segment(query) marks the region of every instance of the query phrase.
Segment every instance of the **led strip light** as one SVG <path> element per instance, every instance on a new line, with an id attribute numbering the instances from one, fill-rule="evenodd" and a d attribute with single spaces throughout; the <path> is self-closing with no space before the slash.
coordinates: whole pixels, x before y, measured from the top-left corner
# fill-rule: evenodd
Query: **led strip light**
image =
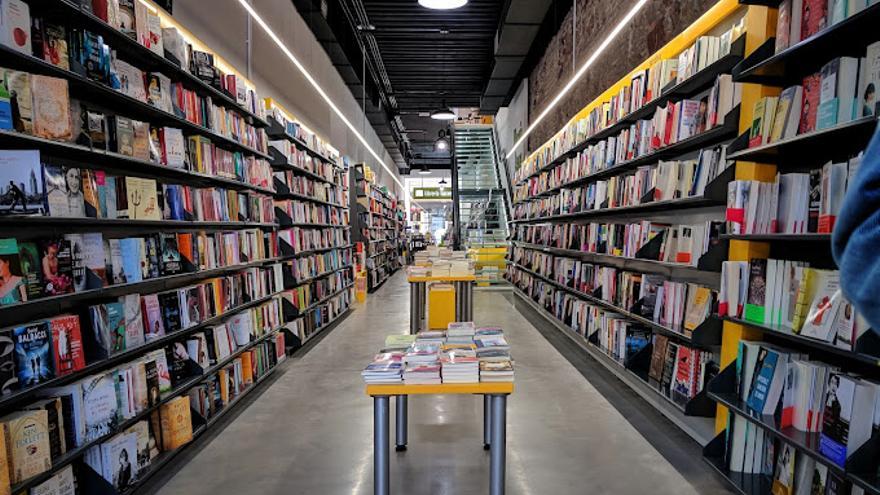
<path id="1" fill-rule="evenodd" d="M 263 30 L 303 75 L 306 79 L 336 114 L 354 134 L 367 150 L 388 173 L 392 179 L 399 185 L 405 196 L 409 197 L 411 202 L 422 208 L 413 199 L 403 183 L 398 179 L 392 169 L 387 166 L 384 161 L 373 149 L 368 143 L 364 137 L 344 114 L 336 105 L 329 96 L 312 76 L 305 67 L 294 55 L 263 19 L 246 0 L 238 0 L 239 4 L 246 10 L 251 17 Z"/>
<path id="2" fill-rule="evenodd" d="M 592 54 L 562 89 L 520 137 L 511 148 L 505 158 L 509 158 L 514 154 L 516 150 L 535 128 L 549 113 L 573 87 L 599 57 L 607 49 L 610 44 L 631 21 L 636 14 L 644 7 L 648 0 L 638 0 L 637 2 L 600 45 L 594 50 Z"/>

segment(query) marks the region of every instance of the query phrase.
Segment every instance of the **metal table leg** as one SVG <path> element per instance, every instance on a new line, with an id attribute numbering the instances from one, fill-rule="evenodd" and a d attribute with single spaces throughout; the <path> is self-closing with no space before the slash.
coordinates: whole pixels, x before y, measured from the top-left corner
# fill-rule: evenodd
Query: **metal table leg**
<path id="1" fill-rule="evenodd" d="M 374 495 L 390 495 L 390 490 L 389 481 L 390 475 L 389 456 L 389 396 L 374 396 Z"/>
<path id="2" fill-rule="evenodd" d="M 490 482 L 490 495 L 504 495 L 505 491 L 506 465 L 506 395 L 491 395 L 491 402 L 492 415 L 491 422 Z"/>
<path id="3" fill-rule="evenodd" d="M 489 450 L 491 445 L 491 399 L 489 395 L 484 395 L 484 450 Z"/>
<path id="4" fill-rule="evenodd" d="M 406 451 L 407 447 L 408 421 L 408 395 L 398 395 L 396 398 L 396 452 Z"/>
<path id="5" fill-rule="evenodd" d="M 425 319 L 426 317 L 426 308 L 427 296 L 426 292 L 427 282 L 418 282 L 419 306 L 419 330 L 426 327 Z"/>
<path id="6" fill-rule="evenodd" d="M 465 290 L 465 299 L 464 297 L 465 304 L 464 321 L 473 321 L 473 291 L 474 283 L 469 281 L 463 283 Z"/>
<path id="7" fill-rule="evenodd" d="M 420 324 L 419 315 L 419 300 L 418 283 L 410 283 L 410 334 L 414 335 L 414 334 L 418 333 Z"/>

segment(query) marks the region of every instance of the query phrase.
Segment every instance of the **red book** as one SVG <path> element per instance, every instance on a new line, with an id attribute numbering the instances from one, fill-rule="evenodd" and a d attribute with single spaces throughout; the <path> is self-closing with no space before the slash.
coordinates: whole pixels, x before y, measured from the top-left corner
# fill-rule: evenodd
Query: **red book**
<path id="1" fill-rule="evenodd" d="M 822 30 L 826 27 L 828 14 L 826 0 L 803 0 L 801 24 L 801 40 L 805 40 L 816 33 Z"/>
<path id="2" fill-rule="evenodd" d="M 91 0 L 92 10 L 93 14 L 99 18 L 106 23 L 109 22 L 108 11 L 108 0 Z"/>
<path id="3" fill-rule="evenodd" d="M 79 318 L 75 315 L 64 315 L 53 318 L 50 322 L 52 332 L 53 352 L 55 363 L 56 376 L 63 376 L 84 368 L 86 364 L 82 346 Z"/>
<path id="4" fill-rule="evenodd" d="M 799 125 L 798 134 L 806 133 L 815 130 L 816 124 L 817 112 L 820 101 L 821 75 L 817 73 L 803 79 L 803 91 L 802 110 Z"/>

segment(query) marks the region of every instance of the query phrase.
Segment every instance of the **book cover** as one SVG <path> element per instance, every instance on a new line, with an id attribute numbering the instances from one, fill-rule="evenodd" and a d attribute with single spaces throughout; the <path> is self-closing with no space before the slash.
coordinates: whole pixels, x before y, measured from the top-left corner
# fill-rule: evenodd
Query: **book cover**
<path id="1" fill-rule="evenodd" d="M 134 120 L 132 122 L 132 156 L 137 159 L 148 161 L 150 160 L 150 123 Z"/>
<path id="2" fill-rule="evenodd" d="M 44 282 L 43 293 L 47 296 L 60 295 L 73 292 L 73 261 L 70 243 L 66 239 L 58 238 L 40 241 L 41 267 Z"/>
<path id="3" fill-rule="evenodd" d="M 172 385 L 175 386 L 183 382 L 189 375 L 189 365 L 190 357 L 186 348 L 185 342 L 178 341 L 165 348 L 166 352 L 166 361 L 168 362 Z"/>
<path id="4" fill-rule="evenodd" d="M 123 432 L 127 434 L 134 434 L 137 439 L 137 467 L 139 473 L 148 467 L 153 457 L 152 453 L 157 446 L 152 445 L 155 441 L 148 421 L 139 421 Z"/>
<path id="5" fill-rule="evenodd" d="M 44 410 L 37 411 L 19 411 L 6 416 L 0 420 L 3 427 L 4 438 L 7 449 L 6 456 L 11 476 L 10 480 L 14 485 L 50 469 L 52 464 L 51 457 L 51 449 L 48 426 L 48 412 Z"/>
<path id="6" fill-rule="evenodd" d="M 68 141 L 73 138 L 70 117 L 70 105 L 67 80 L 33 74 L 31 78 L 31 93 L 33 97 L 34 105 L 33 127 L 35 136 L 50 139 Z"/>
<path id="7" fill-rule="evenodd" d="M 54 398 L 38 400 L 27 405 L 22 409 L 30 411 L 43 411 L 47 412 L 47 421 L 50 449 L 50 455 L 52 459 L 57 459 L 66 452 L 62 407 L 62 403 L 59 398 L 55 397 Z"/>
<path id="8" fill-rule="evenodd" d="M 821 186 L 819 215 L 817 225 L 817 232 L 822 233 L 831 233 L 841 209 L 846 190 L 847 174 L 847 163 L 828 163 L 821 168 Z"/>
<path id="9" fill-rule="evenodd" d="M 104 253 L 104 243 L 101 233 L 92 233 L 81 234 L 83 251 L 83 263 L 85 268 L 86 284 L 86 290 L 99 289 L 109 284 Z"/>
<path id="10" fill-rule="evenodd" d="M 126 349 L 132 349 L 145 344 L 145 333 L 143 325 L 143 316 L 141 310 L 141 298 L 140 294 L 128 294 L 122 297 L 122 302 L 124 311 L 125 343 Z"/>
<path id="11" fill-rule="evenodd" d="M 27 55 L 31 55 L 31 18 L 29 5 L 21 0 L 4 0 L 0 5 L 0 43 Z"/>
<path id="12" fill-rule="evenodd" d="M 101 209 L 96 176 L 95 171 L 88 169 L 82 169 L 82 182 L 84 205 L 84 216 L 91 218 L 100 218 Z"/>
<path id="13" fill-rule="evenodd" d="M 192 438 L 192 422 L 191 418 L 189 396 L 180 396 L 162 405 L 160 413 L 163 444 L 163 450 L 170 451 L 174 450 L 190 442 Z"/>
<path id="14" fill-rule="evenodd" d="M 162 313 L 159 303 L 158 295 L 154 294 L 150 294 L 142 296 L 142 310 L 145 339 L 147 342 L 161 337 L 165 335 Z"/>
<path id="15" fill-rule="evenodd" d="M 65 70 L 69 70 L 70 66 L 69 59 L 67 30 L 64 25 L 47 22 L 45 24 L 44 33 L 45 37 L 43 42 L 42 53 L 42 58 L 46 61 Z M 35 51 L 35 55 L 38 55 Z"/>
<path id="16" fill-rule="evenodd" d="M 868 45 L 865 58 L 862 63 L 860 84 L 858 93 L 859 101 L 859 109 L 858 116 L 865 117 L 879 114 L 878 109 L 880 109 L 880 104 L 876 97 L 876 93 L 880 88 L 880 41 Z"/>
<path id="17" fill-rule="evenodd" d="M 121 274 L 124 278 L 126 283 L 135 283 L 143 280 L 141 267 L 142 249 L 141 238 L 124 238 L 119 240 L 119 248 L 121 259 Z"/>
<path id="18" fill-rule="evenodd" d="M 826 27 L 828 18 L 828 4 L 827 0 L 803 0 L 802 7 L 800 40 L 804 40 L 808 38 L 822 30 Z"/>
<path id="19" fill-rule="evenodd" d="M 125 117 L 116 115 L 108 117 L 109 141 L 109 146 L 110 150 L 122 155 L 129 156 L 134 156 L 134 134 L 133 121 Z"/>
<path id="20" fill-rule="evenodd" d="M 102 476 L 120 493 L 125 492 L 138 477 L 137 456 L 137 434 L 133 432 L 117 434 L 100 445 L 101 452 Z"/>
<path id="21" fill-rule="evenodd" d="M 114 63 L 120 86 L 118 90 L 124 94 L 141 102 L 147 102 L 146 90 L 144 84 L 144 73 L 139 69 L 127 63 L 122 60 L 116 59 Z"/>
<path id="22" fill-rule="evenodd" d="M 706 287 L 689 284 L 688 291 L 688 304 L 685 314 L 684 328 L 689 331 L 694 331 L 699 325 L 705 321 L 709 314 L 711 307 L 712 291 Z"/>
<path id="23" fill-rule="evenodd" d="M 847 458 L 866 440 L 865 432 L 869 438 L 874 415 L 866 413 L 874 402 L 875 388 L 863 384 L 857 379 L 840 372 L 832 372 L 829 378 L 824 401 L 824 411 L 819 446 L 819 451 L 840 467 L 844 466 Z M 868 426 L 866 432 L 864 426 Z"/>
<path id="24" fill-rule="evenodd" d="M 118 413 L 118 405 L 113 371 L 90 376 L 81 383 L 84 403 L 83 418 L 85 426 L 85 442 L 92 441 L 116 430 L 119 422 Z"/>
<path id="25" fill-rule="evenodd" d="M 176 291 L 171 291 L 158 294 L 158 298 L 162 313 L 163 325 L 166 333 L 174 332 L 181 329 L 181 319 L 179 299 Z"/>
<path id="26" fill-rule="evenodd" d="M 118 10 L 118 29 L 127 36 L 133 39 L 137 39 L 137 36 L 135 22 L 135 4 L 137 0 L 118 0 L 119 9 Z"/>
<path id="27" fill-rule="evenodd" d="M 776 467 L 771 490 L 772 495 L 792 495 L 794 487 L 795 464 L 797 458 L 795 449 L 789 443 L 781 442 L 781 447 L 776 462 Z"/>
<path id="28" fill-rule="evenodd" d="M 93 351 L 96 359 L 104 359 L 125 350 L 124 306 L 119 302 L 113 302 L 90 306 L 90 315 L 92 323 L 93 337 L 96 347 Z"/>
<path id="29" fill-rule="evenodd" d="M 55 376 L 64 376 L 84 368 L 86 364 L 83 348 L 79 317 L 75 315 L 63 315 L 50 319 L 50 325 L 52 336 Z"/>
<path id="30" fill-rule="evenodd" d="M 147 403 L 148 407 L 152 407 L 159 403 L 161 396 L 159 381 L 159 373 L 156 361 L 152 359 L 145 359 L 144 364 L 145 378 L 147 390 Z"/>
<path id="31" fill-rule="evenodd" d="M 747 300 L 745 306 L 744 319 L 762 324 L 764 320 L 765 304 L 767 259 L 754 259 L 750 262 L 749 269 L 749 284 Z"/>
<path id="32" fill-rule="evenodd" d="M 136 177 L 125 177 L 129 218 L 133 220 L 161 220 L 161 210 L 159 207 L 155 180 Z"/>
<path id="33" fill-rule="evenodd" d="M 88 290 L 88 284 L 87 271 L 85 263 L 85 247 L 83 234 L 66 234 L 65 237 L 70 246 L 72 269 L 72 277 L 74 292 L 83 292 Z"/>
<path id="34" fill-rule="evenodd" d="M 775 54 L 789 47 L 791 24 L 791 20 L 792 0 L 785 0 L 779 4 L 777 19 L 777 23 L 775 47 Z"/>
<path id="35" fill-rule="evenodd" d="M 159 235 L 159 240 L 161 247 L 161 275 L 166 276 L 175 275 L 183 272 L 181 258 L 177 244 L 177 236 L 174 234 L 166 234 L 164 233 Z"/>
<path id="36" fill-rule="evenodd" d="M 764 126 L 763 122 L 765 114 L 765 109 L 767 102 L 767 97 L 762 97 L 755 102 L 753 112 L 752 123 L 749 134 L 749 147 L 754 147 L 762 145 L 764 140 L 762 133 Z"/>
<path id="37" fill-rule="evenodd" d="M 68 202 L 68 194 L 67 185 L 64 168 L 60 166 L 44 164 L 42 176 L 46 198 L 46 214 L 55 217 L 72 217 Z"/>
<path id="38" fill-rule="evenodd" d="M 33 134 L 33 100 L 31 92 L 30 74 L 26 72 L 0 69 L 0 78 L 5 73 L 6 84 L 9 95 L 12 115 L 13 126 L 16 131 L 28 134 Z"/>
<path id="39" fill-rule="evenodd" d="M 15 238 L 7 238 L 5 239 L 0 239 L 0 306 L 6 306 L 20 303 L 27 300 L 28 292 L 27 280 L 21 266 L 19 247 Z"/>
<path id="40" fill-rule="evenodd" d="M 159 237 L 155 235 L 148 235 L 143 238 L 143 257 L 145 261 L 144 270 L 143 269 L 144 278 L 158 278 L 161 274 L 161 249 Z"/>
<path id="41" fill-rule="evenodd" d="M 818 232 L 819 219 L 822 201 L 822 169 L 811 169 L 809 173 L 809 191 L 807 226 L 807 232 L 813 233 Z"/>
<path id="42" fill-rule="evenodd" d="M 820 102 L 821 82 L 821 75 L 817 73 L 804 78 L 802 86 L 803 90 L 803 97 L 801 107 L 801 116 L 798 130 L 798 134 L 802 134 L 814 131 L 816 127 L 817 113 Z M 804 0 L 806 4 L 808 0 Z"/>
<path id="43" fill-rule="evenodd" d="M 771 396 L 770 392 L 776 373 L 776 369 L 780 362 L 780 355 L 775 351 L 762 346 L 760 347 L 757 361 L 752 379 L 747 402 L 748 407 L 753 411 L 759 414 L 763 414 Z"/>
<path id="44" fill-rule="evenodd" d="M 14 129 L 14 120 L 12 108 L 12 99 L 5 78 L 2 72 L 0 72 L 0 129 L 6 130 L 10 130 Z"/>
<path id="45" fill-rule="evenodd" d="M 154 361 L 156 367 L 159 386 L 160 395 L 164 395 L 171 390 L 171 379 L 168 365 L 164 349 L 159 349 L 148 354 L 148 358 Z"/>
<path id="46" fill-rule="evenodd" d="M 52 335 L 49 322 L 43 321 L 16 327 L 13 332 L 15 355 L 15 362 L 19 385 L 24 388 L 30 387 L 52 379 L 55 375 L 52 354 Z"/>
<path id="47" fill-rule="evenodd" d="M 831 343 L 834 337 L 834 322 L 842 297 L 839 272 L 828 270 L 809 270 L 815 275 L 819 275 L 815 283 L 815 292 L 809 303 L 809 307 L 801 331 L 801 335 L 818 339 Z"/>
<path id="48" fill-rule="evenodd" d="M 18 377 L 15 364 L 16 360 L 14 333 L 14 329 L 8 329 L 0 332 L 0 395 L 7 395 L 18 388 Z M 1 478 L 3 473 L 0 473 Z"/>
<path id="49" fill-rule="evenodd" d="M 684 407 L 690 399 L 695 393 L 692 386 L 694 375 L 696 354 L 694 350 L 683 346 L 678 346 L 676 352 L 673 381 L 670 393 L 674 402 Z"/>

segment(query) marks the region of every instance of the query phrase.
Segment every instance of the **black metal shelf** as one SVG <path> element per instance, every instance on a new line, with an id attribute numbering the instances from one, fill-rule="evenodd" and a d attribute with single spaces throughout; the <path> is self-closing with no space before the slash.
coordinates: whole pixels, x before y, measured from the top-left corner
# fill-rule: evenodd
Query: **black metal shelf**
<path id="1" fill-rule="evenodd" d="M 146 121 L 153 125 L 160 125 L 179 128 L 191 134 L 199 134 L 210 139 L 217 145 L 234 151 L 238 151 L 269 160 L 269 155 L 242 143 L 221 135 L 208 128 L 129 96 L 102 83 L 87 78 L 75 72 L 58 67 L 33 56 L 22 53 L 8 47 L 0 45 L 0 54 L 4 59 L 4 65 L 21 70 L 67 80 L 71 96 L 80 98 L 124 116 Z"/>
<path id="2" fill-rule="evenodd" d="M 818 72 L 824 64 L 837 57 L 844 56 L 863 57 L 868 45 L 880 39 L 880 32 L 876 28 L 880 20 L 880 6 L 875 4 L 865 8 L 860 12 L 845 19 L 775 54 L 775 38 L 771 38 L 734 68 L 733 73 L 734 81 L 756 83 L 782 87 L 801 83 L 805 76 Z M 781 3 L 777 0 L 763 0 L 769 2 Z"/>
<path id="3" fill-rule="evenodd" d="M 105 219 L 100 218 L 74 217 L 12 216 L 0 216 L 0 229 L 14 229 L 18 238 L 32 237 L 36 235 L 43 237 L 56 236 L 74 232 L 94 232 L 99 230 L 103 233 L 123 234 L 128 233 L 141 233 L 146 230 L 168 232 L 218 230 L 269 229 L 277 228 L 277 224 L 273 223 L 164 220 Z"/>
<path id="4" fill-rule="evenodd" d="M 348 290 L 354 286 L 354 282 L 349 282 L 341 288 L 331 293 L 316 301 L 311 303 L 305 308 L 301 309 L 291 305 L 294 314 L 291 314 L 289 319 L 286 322 L 289 323 L 305 316 L 311 311 L 315 309 L 319 306 L 325 303 Z M 285 298 L 285 304 L 289 304 Z"/>
<path id="5" fill-rule="evenodd" d="M 46 13 L 53 12 L 65 20 L 67 24 L 75 24 L 100 33 L 106 42 L 120 57 L 143 71 L 161 72 L 173 80 L 181 82 L 190 89 L 206 94 L 217 104 L 234 111 L 249 119 L 254 127 L 268 127 L 268 122 L 241 106 L 227 93 L 203 81 L 175 62 L 150 50 L 96 16 L 87 9 L 70 0 L 52 0 L 50 5 L 45 6 Z"/>
<path id="6" fill-rule="evenodd" d="M 283 125 L 270 115 L 267 120 L 268 122 L 267 134 L 271 139 L 278 140 L 284 139 L 296 145 L 300 149 L 307 152 L 310 155 L 326 163 L 336 166 L 336 164 L 332 159 L 321 154 L 316 150 L 315 150 L 304 141 L 297 137 L 288 134 Z"/>
<path id="7" fill-rule="evenodd" d="M 771 493 L 772 483 L 768 476 L 760 474 L 755 474 L 731 472 L 726 463 L 726 433 L 722 432 L 713 439 L 709 444 L 704 447 L 703 452 L 704 460 L 741 495 L 767 495 Z"/>
<path id="8" fill-rule="evenodd" d="M 831 159 L 849 158 L 865 148 L 874 132 L 877 124 L 877 116 L 862 118 L 839 124 L 829 128 L 814 131 L 752 148 L 748 147 L 748 133 L 741 136 L 731 145 L 727 156 L 728 160 L 769 163 L 800 168 L 807 166 L 818 168 Z"/>
<path id="9" fill-rule="evenodd" d="M 276 192 L 274 196 L 278 199 L 292 199 L 311 202 L 313 203 L 339 208 L 348 209 L 348 206 L 328 201 L 310 197 L 308 196 L 290 192 Z"/>
<path id="10" fill-rule="evenodd" d="M 671 101 L 693 95 L 711 87 L 719 75 L 731 71 L 742 62 L 745 51 L 745 36 L 741 36 L 732 43 L 730 53 L 722 57 L 686 80 L 665 90 L 658 97 L 626 115 L 613 124 L 593 134 L 544 166 L 521 180 L 517 181 L 516 185 L 521 185 L 530 179 L 565 162 L 569 158 L 575 156 L 587 147 L 611 136 L 634 123 L 653 115 L 656 110 Z"/>
<path id="11" fill-rule="evenodd" d="M 269 148 L 269 153 L 271 157 L 270 164 L 272 167 L 278 170 L 289 170 L 299 175 L 304 176 L 317 181 L 340 187 L 341 185 L 314 172 L 306 170 L 302 168 L 289 163 L 287 157 L 270 145 Z"/>
<path id="12" fill-rule="evenodd" d="M 250 190 L 261 193 L 274 194 L 274 189 L 263 188 L 232 179 L 208 175 L 188 170 L 174 168 L 105 150 L 67 142 L 55 141 L 13 131 L 0 130 L 0 145 L 5 149 L 38 149 L 44 162 L 46 157 L 75 161 L 82 166 L 115 172 L 120 174 L 150 178 L 164 178 L 170 181 L 179 181 L 192 185 L 209 187 L 216 186 L 237 190 Z"/>
<path id="13" fill-rule="evenodd" d="M 831 234 L 810 233 L 804 234 L 722 234 L 721 238 L 731 240 L 778 242 L 809 242 L 830 243 L 831 239 Z"/>
<path id="14" fill-rule="evenodd" d="M 314 281 L 328 276 L 340 271 L 353 268 L 353 264 L 349 264 L 337 268 L 326 271 L 316 275 L 310 276 L 304 279 L 299 280 L 293 279 L 291 275 L 289 287 L 286 283 L 285 285 L 285 290 L 292 290 L 296 288 L 301 286 L 306 285 Z"/>
<path id="15" fill-rule="evenodd" d="M 688 336 L 683 333 L 659 324 L 651 320 L 593 295 L 587 294 L 557 282 L 515 262 L 511 262 L 509 265 L 558 288 L 598 306 L 619 314 L 633 321 L 648 327 L 662 334 L 687 343 L 694 347 L 709 349 L 719 346 L 721 342 L 721 332 L 722 328 L 721 321 L 712 315 L 701 324 Z"/>
<path id="16" fill-rule="evenodd" d="M 635 169 L 641 166 L 681 155 L 736 137 L 738 130 L 740 110 L 740 105 L 727 114 L 723 123 L 709 130 L 639 157 L 619 163 L 611 167 L 597 171 L 569 182 L 552 190 L 534 195 L 534 197 L 549 195 L 551 191 L 576 186 Z M 532 200 L 513 202 L 514 206 L 531 201 Z"/>

